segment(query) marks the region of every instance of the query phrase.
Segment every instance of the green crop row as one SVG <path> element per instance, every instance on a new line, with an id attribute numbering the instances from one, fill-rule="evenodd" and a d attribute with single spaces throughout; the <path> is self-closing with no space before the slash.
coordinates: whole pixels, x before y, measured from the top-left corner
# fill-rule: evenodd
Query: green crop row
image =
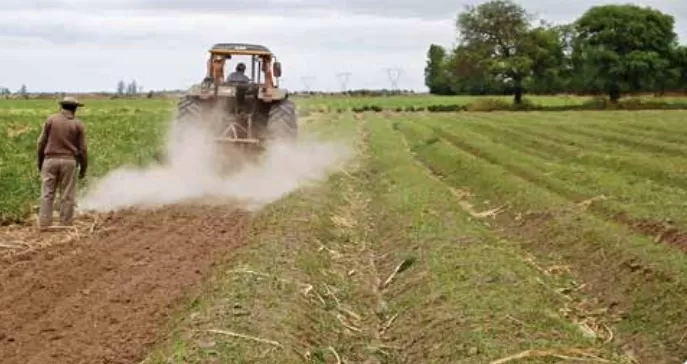
<path id="1" fill-rule="evenodd" d="M 306 111 L 323 112 L 334 112 L 338 113 L 351 112 L 357 113 L 390 111 L 395 112 L 435 112 L 439 113 L 469 111 L 479 112 L 502 111 L 568 111 L 591 110 L 678 110 L 687 109 L 687 98 L 645 98 L 637 97 L 624 99 L 615 104 L 602 97 L 589 99 L 579 98 L 561 98 L 557 100 L 550 98 L 528 98 L 518 105 L 513 104 L 509 98 L 489 97 L 476 97 L 472 98 L 458 97 L 449 98 L 445 97 L 427 97 L 407 98 L 395 97 L 371 99 L 355 98 L 344 100 L 334 97 L 317 99 L 297 98 L 300 108 Z"/>

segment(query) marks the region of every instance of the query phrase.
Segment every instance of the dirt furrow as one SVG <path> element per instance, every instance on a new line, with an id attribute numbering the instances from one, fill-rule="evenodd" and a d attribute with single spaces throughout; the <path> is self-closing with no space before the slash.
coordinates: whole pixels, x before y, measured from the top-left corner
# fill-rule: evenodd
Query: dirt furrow
<path id="1" fill-rule="evenodd" d="M 108 215 L 102 227 L 104 232 L 65 244 L 44 249 L 30 255 L 22 255 L 0 262 L 0 356 L 5 364 L 24 363 L 138 363 L 159 338 L 158 334 L 176 308 L 202 281 L 213 265 L 243 243 L 251 217 L 246 213 L 220 207 L 190 207 L 186 206 L 142 212 L 129 211 Z"/>

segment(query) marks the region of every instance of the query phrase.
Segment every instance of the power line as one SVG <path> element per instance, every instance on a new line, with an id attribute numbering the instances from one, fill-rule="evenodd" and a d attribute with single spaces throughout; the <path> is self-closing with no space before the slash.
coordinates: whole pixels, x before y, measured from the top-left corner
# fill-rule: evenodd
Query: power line
<path id="1" fill-rule="evenodd" d="M 347 89 L 347 85 L 349 81 L 352 74 L 349 72 L 341 72 L 337 74 L 337 79 L 338 77 L 341 87 L 341 91 L 346 93 Z"/>
<path id="2" fill-rule="evenodd" d="M 306 92 L 310 92 L 311 86 L 315 79 L 315 77 L 311 76 L 304 76 L 300 78 L 305 88 Z"/>
<path id="3" fill-rule="evenodd" d="M 386 71 L 389 78 L 391 82 L 391 86 L 392 90 L 398 90 L 398 82 L 403 71 L 401 68 L 387 68 Z"/>

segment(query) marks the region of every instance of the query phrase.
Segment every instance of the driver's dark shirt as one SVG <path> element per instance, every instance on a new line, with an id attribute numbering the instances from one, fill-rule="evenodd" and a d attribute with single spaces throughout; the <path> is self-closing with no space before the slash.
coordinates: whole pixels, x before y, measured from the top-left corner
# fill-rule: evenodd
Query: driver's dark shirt
<path id="1" fill-rule="evenodd" d="M 233 72 L 227 77 L 227 82 L 250 82 L 250 78 L 244 74 L 240 72 Z"/>

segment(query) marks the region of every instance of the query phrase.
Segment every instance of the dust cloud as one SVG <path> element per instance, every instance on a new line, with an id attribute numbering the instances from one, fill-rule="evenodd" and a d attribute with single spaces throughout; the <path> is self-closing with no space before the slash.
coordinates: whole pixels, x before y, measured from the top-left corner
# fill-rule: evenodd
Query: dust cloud
<path id="1" fill-rule="evenodd" d="M 256 210 L 283 197 L 301 187 L 322 181 L 349 159 L 352 150 L 343 144 L 311 139 L 302 140 L 297 143 L 275 143 L 269 148 L 257 163 L 247 165 L 229 175 L 220 173 L 216 156 L 220 153 L 210 133 L 198 127 L 172 127 L 168 135 L 166 150 L 167 157 L 165 163 L 155 163 L 146 167 L 124 166 L 112 171 L 92 185 L 78 203 L 78 211 L 108 212 L 131 207 L 152 208 L 175 203 L 194 202 L 239 204 L 241 208 Z"/>

